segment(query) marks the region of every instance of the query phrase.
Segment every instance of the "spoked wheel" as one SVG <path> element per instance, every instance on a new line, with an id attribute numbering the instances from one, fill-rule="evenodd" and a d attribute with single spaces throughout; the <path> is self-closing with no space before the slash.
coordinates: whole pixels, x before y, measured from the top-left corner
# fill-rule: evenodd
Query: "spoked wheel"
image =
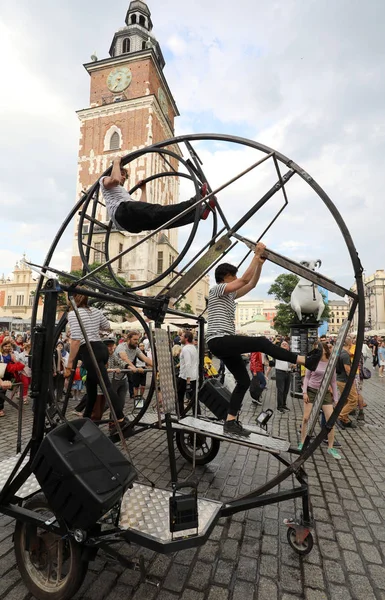
<path id="1" fill-rule="evenodd" d="M 196 436 L 196 456 L 195 461 L 197 465 L 204 465 L 210 463 L 216 456 L 220 448 L 220 440 L 197 433 Z M 176 431 L 176 442 L 179 452 L 187 461 L 191 463 L 193 462 L 194 447 L 194 433 L 183 431 Z"/>
<path id="2" fill-rule="evenodd" d="M 306 555 L 310 553 L 313 547 L 314 541 L 313 536 L 310 531 L 307 536 L 303 541 L 299 542 L 297 540 L 296 530 L 292 527 L 289 527 L 287 531 L 287 537 L 290 547 L 297 553 L 301 555 Z"/>
<path id="3" fill-rule="evenodd" d="M 17 564 L 23 580 L 29 591 L 39 600 L 71 600 L 80 587 L 88 570 L 88 562 L 82 560 L 82 546 L 78 544 L 70 537 L 64 537 L 17 520 L 14 535 L 14 545 Z M 48 506 L 46 498 L 42 493 L 26 501 L 24 507 L 40 514 L 49 519 L 54 516 Z"/>

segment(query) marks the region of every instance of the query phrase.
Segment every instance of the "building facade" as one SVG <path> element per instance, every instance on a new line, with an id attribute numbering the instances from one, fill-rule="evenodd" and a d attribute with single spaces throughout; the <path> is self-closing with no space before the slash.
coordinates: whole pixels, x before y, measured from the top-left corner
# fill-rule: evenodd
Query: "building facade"
<path id="1" fill-rule="evenodd" d="M 32 311 L 34 301 L 37 282 L 33 277 L 32 271 L 20 260 L 15 266 L 11 277 L 5 278 L 4 275 L 0 278 L 0 321 L 16 320 L 31 321 Z M 37 317 L 39 321 L 42 317 L 43 307 L 42 301 L 40 299 Z"/>
<path id="2" fill-rule="evenodd" d="M 277 306 L 277 301 L 273 300 L 240 300 L 236 302 L 236 314 L 235 321 L 236 331 L 245 331 L 245 327 L 248 323 L 255 322 L 266 323 L 266 332 L 273 328 L 273 321 L 277 313 L 276 304 Z"/>
<path id="3" fill-rule="evenodd" d="M 385 330 L 385 270 L 381 269 L 382 270 L 376 270 L 374 274 L 364 277 L 365 299 L 365 326 L 366 330 L 377 331 Z M 356 311 L 353 321 L 353 329 L 357 331 L 358 323 L 358 316 Z M 352 291 L 356 291 L 356 285 L 351 287 Z"/>
<path id="4" fill-rule="evenodd" d="M 342 300 L 329 300 L 328 304 L 330 308 L 331 314 L 330 319 L 328 325 L 328 334 L 338 334 L 339 330 L 343 323 L 348 317 L 349 307 L 348 303 L 341 299 Z"/>
<path id="5" fill-rule="evenodd" d="M 145 2 L 137 0 L 130 2 L 125 21 L 126 25 L 114 34 L 108 58 L 99 60 L 94 55 L 91 62 L 84 65 L 90 77 L 90 106 L 77 112 L 80 122 L 80 140 L 78 166 L 77 195 L 90 188 L 110 165 L 116 156 L 125 156 L 130 152 L 174 136 L 174 119 L 179 113 L 163 72 L 165 63 L 159 44 L 154 36 L 150 10 Z M 154 279 L 177 256 L 177 228 L 161 233 L 113 263 L 113 269 L 131 285 L 142 285 Z M 129 164 L 129 179 L 126 184 L 128 190 L 141 180 L 155 174 L 178 169 L 177 160 L 166 159 L 157 153 L 152 153 L 141 157 Z M 147 184 L 147 202 L 165 205 L 179 202 L 179 179 L 174 176 L 157 178 Z M 148 232 L 136 235 L 113 230 L 108 249 L 111 258 L 142 240 Z M 105 231 L 100 229 L 92 238 L 89 262 L 103 263 L 105 259 Z M 76 221 L 73 246 L 72 269 L 80 269 L 82 265 L 79 252 L 78 225 Z M 100 202 L 95 217 L 101 224 L 107 224 L 109 220 L 105 207 Z M 152 295 L 162 290 L 165 281 L 143 292 Z M 81 234 L 83 241 L 88 232 L 87 218 Z"/>

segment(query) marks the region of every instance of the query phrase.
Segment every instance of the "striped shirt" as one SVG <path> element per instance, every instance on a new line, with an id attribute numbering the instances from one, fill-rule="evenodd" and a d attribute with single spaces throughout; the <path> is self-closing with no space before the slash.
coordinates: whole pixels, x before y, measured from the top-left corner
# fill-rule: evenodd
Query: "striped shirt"
<path id="1" fill-rule="evenodd" d="M 100 179 L 100 186 L 105 202 L 107 210 L 108 215 L 111 220 L 116 228 L 121 231 L 125 230 L 116 222 L 115 218 L 115 214 L 118 207 L 122 202 L 133 201 L 133 199 L 124 187 L 120 185 L 112 187 L 111 189 L 107 189 L 104 185 L 103 181 L 104 177 Z"/>
<path id="2" fill-rule="evenodd" d="M 108 320 L 102 312 L 94 307 L 88 308 L 78 308 L 80 317 L 90 342 L 100 341 L 100 331 L 106 330 L 110 331 L 110 325 Z M 70 337 L 74 340 L 80 340 L 80 345 L 84 344 L 85 342 L 81 329 L 76 316 L 75 312 L 70 312 L 68 316 L 68 322 L 70 329 Z"/>
<path id="3" fill-rule="evenodd" d="M 235 335 L 235 315 L 236 303 L 235 305 L 236 292 L 225 294 L 226 283 L 220 283 L 210 289 L 208 303 L 208 324 L 206 336 L 206 341 L 219 337 L 231 335 Z"/>

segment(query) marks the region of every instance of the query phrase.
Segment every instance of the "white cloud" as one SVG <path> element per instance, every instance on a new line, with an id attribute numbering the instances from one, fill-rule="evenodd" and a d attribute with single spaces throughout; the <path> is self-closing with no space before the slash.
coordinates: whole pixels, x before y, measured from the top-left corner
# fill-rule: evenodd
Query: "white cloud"
<path id="1" fill-rule="evenodd" d="M 385 136 L 385 84 L 383 73 L 385 4 L 369 0 L 364 5 L 346 0 L 324 2 L 288 0 L 284 3 L 241 0 L 236 4 L 223 0 L 220 6 L 205 0 L 196 0 L 193 5 L 171 0 L 158 4 L 149 0 L 155 32 L 168 61 L 165 73 L 182 115 L 176 126 L 179 132 L 220 130 L 257 140 L 286 154 L 308 171 L 330 196 L 345 219 L 368 273 L 384 266 L 381 252 L 384 225 L 381 220 L 383 155 Z M 101 1 L 80 3 L 70 0 L 61 6 L 41 0 L 38 13 L 27 0 L 20 0 L 17 15 L 11 6 L 4 7 L 0 24 L 0 49 L 3 67 L 0 95 L 2 138 L 0 145 L 0 203 L 8 255 L 3 252 L 1 262 L 11 268 L 24 249 L 41 262 L 60 223 L 72 207 L 75 197 L 78 123 L 74 110 L 87 106 L 89 80 L 81 65 L 96 47 L 99 58 L 105 58 L 114 32 L 122 25 L 128 2 L 117 0 L 112 10 Z M 266 237 L 267 245 L 298 260 L 309 256 L 323 259 L 322 271 L 349 287 L 352 281 L 351 264 L 340 233 L 325 207 L 306 183 L 293 179 L 288 185 L 289 205 Z M 220 194 L 220 202 L 233 225 L 277 179 L 267 164 Z M 254 161 L 255 151 L 246 148 L 240 152 L 229 145 L 197 144 L 210 185 L 218 186 Z M 241 230 L 255 240 L 283 204 L 278 195 Z M 55 265 L 68 263 L 72 228 L 55 260 Z M 259 289 L 265 293 L 271 278 L 281 271 L 266 264 Z M 194 245 L 194 251 L 206 243 L 211 227 L 205 223 Z M 239 243 L 227 260 L 241 261 L 246 251 Z M 181 198 L 191 196 L 192 188 L 182 181 Z"/>

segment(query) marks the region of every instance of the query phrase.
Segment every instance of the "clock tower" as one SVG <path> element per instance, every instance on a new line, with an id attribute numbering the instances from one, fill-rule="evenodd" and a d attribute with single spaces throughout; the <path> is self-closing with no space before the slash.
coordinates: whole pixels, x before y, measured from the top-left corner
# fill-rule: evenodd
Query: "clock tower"
<path id="1" fill-rule="evenodd" d="M 130 1 L 124 26 L 116 32 L 113 38 L 108 57 L 100 60 L 93 54 L 91 62 L 83 65 L 90 76 L 90 106 L 77 112 L 80 122 L 80 137 L 77 190 L 78 195 L 89 188 L 111 164 L 114 158 L 174 136 L 174 120 L 179 113 L 163 72 L 165 63 L 160 46 L 152 32 L 153 28 L 150 11 L 146 3 L 140 0 Z M 137 285 L 149 281 L 168 266 L 177 253 L 177 229 L 161 233 L 113 264 L 114 270 L 130 284 Z M 179 183 L 176 177 L 163 177 L 147 184 L 147 201 L 168 204 L 178 202 L 179 192 Z M 158 172 L 162 172 L 171 169 L 158 154 L 148 154 L 130 164 L 130 177 L 127 188 L 133 187 L 138 181 Z M 146 233 L 136 235 L 118 231 L 111 234 L 109 253 L 112 258 L 140 240 Z M 104 263 L 104 234 L 95 232 L 92 242 L 90 262 Z M 78 232 L 76 223 L 72 262 L 72 269 L 82 269 L 78 248 Z M 99 206 L 97 220 L 108 223 L 105 207 Z M 164 285 L 158 285 L 148 291 L 153 295 Z M 88 230 L 86 225 L 82 234 L 87 236 Z"/>

